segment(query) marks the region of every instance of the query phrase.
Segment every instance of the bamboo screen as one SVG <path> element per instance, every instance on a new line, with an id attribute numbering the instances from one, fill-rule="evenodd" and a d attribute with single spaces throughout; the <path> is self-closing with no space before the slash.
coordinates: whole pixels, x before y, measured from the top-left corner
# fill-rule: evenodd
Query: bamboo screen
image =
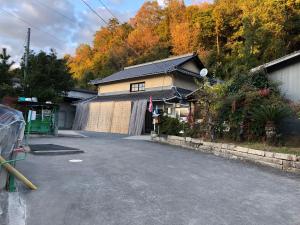
<path id="1" fill-rule="evenodd" d="M 92 102 L 88 104 L 88 112 L 87 121 L 86 125 L 85 130 L 92 131 L 97 131 L 97 125 L 99 114 L 99 105 L 101 105 L 97 102 Z"/>
<path id="2" fill-rule="evenodd" d="M 111 123 L 113 114 L 115 107 L 115 103 L 113 102 L 102 102 L 98 104 L 100 105 L 100 109 L 99 107 L 99 113 L 97 117 L 97 131 L 104 132 L 110 132 L 111 128 Z"/>
<path id="3" fill-rule="evenodd" d="M 118 101 L 120 102 L 115 102 L 115 107 L 114 112 L 112 118 L 111 129 L 111 133 L 115 133 L 128 134 L 129 123 L 131 114 L 131 101 Z"/>
<path id="4" fill-rule="evenodd" d="M 128 134 L 129 124 L 131 113 L 131 101 L 117 101 L 115 102 L 93 102 L 85 104 L 79 105 L 77 107 L 76 117 L 73 128 L 81 129 L 91 131 L 106 132 L 117 133 Z"/>

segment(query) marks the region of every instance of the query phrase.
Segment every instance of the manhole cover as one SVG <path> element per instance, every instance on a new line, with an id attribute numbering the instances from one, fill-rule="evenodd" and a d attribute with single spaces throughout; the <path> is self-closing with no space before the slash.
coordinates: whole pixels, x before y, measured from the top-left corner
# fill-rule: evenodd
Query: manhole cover
<path id="1" fill-rule="evenodd" d="M 65 146 L 64 146 L 52 144 L 32 144 L 34 145 L 29 145 L 30 148 L 32 153 L 35 154 L 70 154 L 79 153 L 83 153 L 85 152 L 79 149 Z"/>

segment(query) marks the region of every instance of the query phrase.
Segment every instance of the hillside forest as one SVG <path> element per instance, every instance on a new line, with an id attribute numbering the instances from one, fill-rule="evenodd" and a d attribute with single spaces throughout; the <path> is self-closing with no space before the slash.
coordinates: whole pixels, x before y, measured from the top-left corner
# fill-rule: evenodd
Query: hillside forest
<path id="1" fill-rule="evenodd" d="M 164 58 L 174 55 L 179 55 L 192 52 L 198 53 L 200 58 L 209 70 L 211 76 L 226 80 L 253 67 L 300 49 L 300 0 L 215 0 L 214 2 L 196 3 L 186 6 L 183 0 L 165 0 L 164 7 L 160 6 L 157 1 L 148 1 L 143 4 L 134 17 L 125 23 L 120 23 L 117 18 L 111 19 L 107 26 L 103 26 L 95 33 L 93 43 L 79 45 L 74 55 L 64 56 L 79 87 L 88 88 L 88 81 L 95 78 L 103 78 L 126 66 Z"/>

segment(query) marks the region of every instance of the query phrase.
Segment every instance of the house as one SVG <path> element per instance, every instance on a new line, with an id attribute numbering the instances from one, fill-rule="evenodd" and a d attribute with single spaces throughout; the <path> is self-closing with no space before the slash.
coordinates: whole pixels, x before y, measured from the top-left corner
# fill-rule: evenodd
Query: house
<path id="1" fill-rule="evenodd" d="M 254 72 L 262 69 L 265 70 L 268 75 L 269 79 L 279 83 L 280 85 L 279 87 L 283 95 L 288 99 L 292 101 L 296 102 L 300 101 L 300 88 L 299 90 L 300 84 L 300 50 L 290 54 L 262 65 L 252 69 L 251 72 Z"/>
<path id="2" fill-rule="evenodd" d="M 98 96 L 90 101 L 83 101 L 78 104 L 73 128 L 94 131 L 118 133 L 137 135 L 150 132 L 152 128 L 152 114 L 147 110 L 151 96 L 153 104 L 153 109 L 157 108 L 159 113 L 163 113 L 175 117 L 187 117 L 188 111 L 188 106 L 183 97 L 198 88 L 194 79 L 201 79 L 199 73 L 204 67 L 197 54 L 187 54 L 137 65 L 126 67 L 124 69 L 105 78 L 91 81 L 91 84 L 97 86 L 98 92 Z"/>

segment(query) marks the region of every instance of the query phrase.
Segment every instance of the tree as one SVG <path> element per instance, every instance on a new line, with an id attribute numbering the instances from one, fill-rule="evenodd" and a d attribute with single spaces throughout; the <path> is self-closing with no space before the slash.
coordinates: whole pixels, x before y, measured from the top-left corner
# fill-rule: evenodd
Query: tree
<path id="1" fill-rule="evenodd" d="M 29 86 L 28 88 L 29 96 L 33 96 L 38 97 L 39 101 L 49 101 L 58 102 L 63 96 L 68 91 L 73 87 L 74 83 L 71 72 L 67 66 L 65 59 L 58 59 L 55 52 L 52 48 L 49 54 L 42 51 L 37 54 L 33 52 L 30 53 L 28 63 L 28 76 L 27 81 Z"/>
<path id="2" fill-rule="evenodd" d="M 92 50 L 90 46 L 86 44 L 82 44 L 76 49 L 76 53 L 74 57 L 68 56 L 65 57 L 67 61 L 68 59 L 68 65 L 69 65 L 73 74 L 73 76 L 76 80 L 80 80 L 80 77 L 87 72 L 90 71 L 91 65 L 92 67 L 93 54 Z"/>
<path id="3" fill-rule="evenodd" d="M 135 16 L 135 17 L 131 19 L 130 24 L 134 27 L 149 27 L 154 28 L 160 24 L 163 16 L 163 11 L 156 0 L 151 2 L 145 2 L 141 7 Z"/>
<path id="4" fill-rule="evenodd" d="M 2 52 L 0 55 L 0 98 L 2 98 L 6 95 L 10 95 L 14 93 L 14 90 L 12 86 L 12 82 L 11 80 L 12 78 L 10 68 L 11 70 L 11 66 L 15 63 L 12 61 L 10 63 L 10 55 L 8 55 L 5 48 L 4 49 L 3 47 Z"/>
<path id="5" fill-rule="evenodd" d="M 75 78 L 81 82 L 86 73 L 92 72 L 95 77 L 103 78 L 126 66 L 190 52 L 198 52 L 201 59 L 214 76 L 226 80 L 242 73 L 247 73 L 249 69 L 300 49 L 300 1 L 296 0 L 216 0 L 211 3 L 194 3 L 186 7 L 183 0 L 165 0 L 165 7 L 160 7 L 157 1 L 146 1 L 129 23 L 121 23 L 115 19 L 110 20 L 108 26 L 102 27 L 95 33 L 93 45 L 80 45 L 74 56 L 69 57 L 68 61 Z"/>

